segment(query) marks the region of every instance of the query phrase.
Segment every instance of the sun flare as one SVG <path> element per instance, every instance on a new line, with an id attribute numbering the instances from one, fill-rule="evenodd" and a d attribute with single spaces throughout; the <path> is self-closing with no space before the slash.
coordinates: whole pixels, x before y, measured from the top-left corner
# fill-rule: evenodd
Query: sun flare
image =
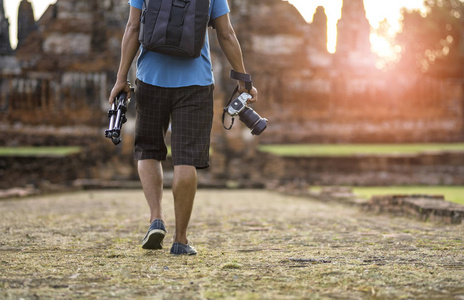
<path id="1" fill-rule="evenodd" d="M 371 51 L 375 53 L 380 57 L 391 61 L 396 60 L 396 59 L 401 51 L 401 46 L 397 45 L 392 45 L 387 39 L 387 38 L 381 36 L 374 33 L 370 35 L 371 49 Z"/>

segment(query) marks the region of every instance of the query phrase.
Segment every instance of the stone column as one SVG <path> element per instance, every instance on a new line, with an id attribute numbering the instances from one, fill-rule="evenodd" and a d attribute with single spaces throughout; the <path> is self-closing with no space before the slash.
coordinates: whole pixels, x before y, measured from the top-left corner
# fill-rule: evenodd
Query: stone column
<path id="1" fill-rule="evenodd" d="M 5 15 L 3 0 L 0 0 L 0 56 L 11 55 L 13 52 L 12 48 L 11 48 L 9 32 L 9 22 Z"/>
<path id="2" fill-rule="evenodd" d="M 18 35 L 17 33 L 18 41 L 18 47 L 21 45 L 29 34 L 36 29 L 36 25 L 34 17 L 34 14 L 32 6 L 30 2 L 26 0 L 21 0 L 18 11 Z"/>

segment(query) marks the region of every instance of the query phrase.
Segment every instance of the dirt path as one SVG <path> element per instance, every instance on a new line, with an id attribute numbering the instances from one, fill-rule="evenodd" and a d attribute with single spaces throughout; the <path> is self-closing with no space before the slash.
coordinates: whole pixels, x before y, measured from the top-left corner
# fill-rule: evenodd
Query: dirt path
<path id="1" fill-rule="evenodd" d="M 369 215 L 355 208 L 334 204 L 327 204 L 265 191 L 251 191 L 203 190 L 198 193 L 191 225 L 190 237 L 200 254 L 195 257 L 176 257 L 168 254 L 173 230 L 173 206 L 170 191 L 165 191 L 165 211 L 169 234 L 162 251 L 145 251 L 139 246 L 148 226 L 147 206 L 141 191 L 92 191 L 14 200 L 0 201 L 0 299 L 33 299 L 68 298 L 95 299 L 108 298 L 131 299 L 369 299 L 464 299 L 464 225 L 448 226 L 386 216 Z"/>

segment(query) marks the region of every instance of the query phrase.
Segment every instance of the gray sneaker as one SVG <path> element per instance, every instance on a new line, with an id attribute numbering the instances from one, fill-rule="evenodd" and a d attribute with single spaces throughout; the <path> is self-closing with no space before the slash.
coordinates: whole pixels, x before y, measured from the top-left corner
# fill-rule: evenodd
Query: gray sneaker
<path id="1" fill-rule="evenodd" d="M 197 253 L 196 249 L 189 245 L 190 244 L 185 244 L 178 242 L 174 242 L 171 248 L 170 253 L 176 255 L 196 255 Z"/>
<path id="2" fill-rule="evenodd" d="M 142 248 L 145 249 L 162 249 L 163 241 L 164 238 L 167 232 L 165 228 L 164 222 L 160 219 L 155 219 L 151 224 L 148 231 L 146 235 L 142 241 Z"/>

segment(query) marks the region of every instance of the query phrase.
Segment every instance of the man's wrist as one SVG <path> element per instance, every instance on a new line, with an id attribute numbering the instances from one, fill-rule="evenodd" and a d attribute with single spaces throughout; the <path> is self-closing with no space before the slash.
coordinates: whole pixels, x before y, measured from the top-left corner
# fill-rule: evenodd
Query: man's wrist
<path id="1" fill-rule="evenodd" d="M 118 73 L 116 80 L 118 82 L 126 82 L 128 81 L 127 76 L 128 75 L 119 75 Z"/>

